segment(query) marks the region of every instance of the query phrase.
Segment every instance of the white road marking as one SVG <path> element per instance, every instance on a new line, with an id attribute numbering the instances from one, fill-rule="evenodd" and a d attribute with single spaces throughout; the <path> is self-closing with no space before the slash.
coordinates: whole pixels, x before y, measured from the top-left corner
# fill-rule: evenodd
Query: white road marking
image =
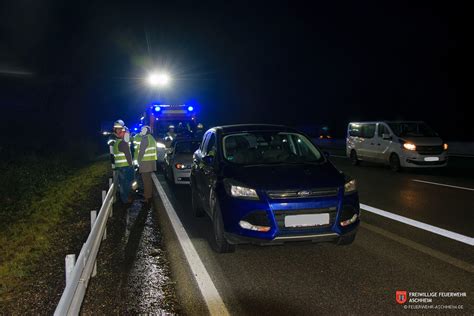
<path id="1" fill-rule="evenodd" d="M 458 186 L 445 184 L 433 182 L 421 180 L 416 179 L 412 179 L 412 181 L 429 184 L 441 186 L 453 188 L 465 190 L 472 191 L 474 191 L 474 188 L 470 188 Z"/>
<path id="2" fill-rule="evenodd" d="M 209 274 L 201 260 L 188 235 L 166 194 L 155 174 L 152 174 L 152 179 L 163 203 L 164 207 L 171 222 L 173 228 L 194 276 L 208 308 L 210 315 L 229 315 L 229 313 Z"/>
<path id="3" fill-rule="evenodd" d="M 433 249 L 412 241 L 406 238 L 397 235 L 380 228 L 367 223 L 362 222 L 361 226 L 371 231 L 393 240 L 404 245 L 428 255 L 429 255 L 442 261 L 457 267 L 471 273 L 474 273 L 474 266 L 466 262 L 450 256 Z"/>
<path id="4" fill-rule="evenodd" d="M 443 236 L 472 246 L 474 245 L 474 238 L 470 237 L 447 230 L 418 221 L 402 216 L 392 213 L 373 207 L 364 204 L 360 204 L 360 208 L 364 210 L 393 220 L 412 226 L 431 232 L 435 234 Z"/>

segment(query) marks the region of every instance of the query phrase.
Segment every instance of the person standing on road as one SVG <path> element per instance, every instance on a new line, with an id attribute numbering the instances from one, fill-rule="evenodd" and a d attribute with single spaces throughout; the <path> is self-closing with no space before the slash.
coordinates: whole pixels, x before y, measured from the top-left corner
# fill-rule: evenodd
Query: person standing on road
<path id="1" fill-rule="evenodd" d="M 170 125 L 168 128 L 168 132 L 166 134 L 164 139 L 166 147 L 168 148 L 172 146 L 171 145 L 174 139 L 176 138 L 177 134 L 175 133 L 175 129 L 174 125 Z"/>
<path id="2" fill-rule="evenodd" d="M 197 138 L 202 139 L 202 138 L 204 134 L 204 127 L 202 123 L 198 123 L 196 128 L 195 135 L 193 135 Z"/>
<path id="3" fill-rule="evenodd" d="M 149 126 L 143 126 L 140 133 L 141 139 L 138 149 L 138 157 L 137 157 L 139 168 L 139 172 L 141 175 L 143 183 L 145 203 L 148 205 L 151 203 L 152 193 L 152 181 L 151 174 L 156 171 L 157 153 L 157 144 L 155 139 L 151 134 L 151 130 Z"/>
<path id="4" fill-rule="evenodd" d="M 127 128 L 123 125 L 123 121 L 121 122 L 118 121 L 114 123 L 114 132 L 118 139 L 113 143 L 114 164 L 119 186 L 119 191 L 121 200 L 124 204 L 132 202 L 130 195 L 130 192 L 134 175 L 132 157 L 130 149 L 130 134 Z"/>

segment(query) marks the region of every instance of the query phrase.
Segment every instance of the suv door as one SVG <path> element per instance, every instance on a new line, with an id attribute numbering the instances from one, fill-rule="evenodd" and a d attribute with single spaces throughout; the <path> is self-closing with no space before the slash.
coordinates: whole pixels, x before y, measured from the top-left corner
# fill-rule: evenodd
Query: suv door
<path id="1" fill-rule="evenodd" d="M 202 191 L 204 181 L 203 178 L 203 164 L 202 159 L 204 156 L 205 147 L 209 138 L 210 133 L 209 132 L 204 135 L 203 140 L 200 147 L 193 155 L 192 179 L 192 189 L 197 191 L 197 196 L 201 202 L 201 206 L 204 199 L 203 190 Z"/>
<path id="2" fill-rule="evenodd" d="M 207 209 L 209 214 L 212 215 L 212 211 L 213 207 L 212 203 L 213 199 L 212 194 L 214 194 L 214 189 L 216 178 L 215 168 L 217 161 L 217 138 L 215 133 L 211 132 L 205 145 L 204 150 L 203 157 L 213 157 L 213 162 L 209 163 L 202 161 L 202 179 L 203 179 L 201 188 L 203 196 L 203 206 Z"/>

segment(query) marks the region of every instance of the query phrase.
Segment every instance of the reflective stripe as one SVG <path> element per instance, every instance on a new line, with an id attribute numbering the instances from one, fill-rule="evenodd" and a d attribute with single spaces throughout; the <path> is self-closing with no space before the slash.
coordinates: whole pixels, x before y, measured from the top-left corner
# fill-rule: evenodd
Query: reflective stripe
<path id="1" fill-rule="evenodd" d="M 119 151 L 119 144 L 124 140 L 120 139 L 116 141 L 113 146 L 114 162 L 116 168 L 129 167 L 127 166 L 131 166 L 126 158 L 126 154 L 123 152 Z"/>
<path id="2" fill-rule="evenodd" d="M 149 147 L 147 148 L 146 148 L 145 152 L 151 151 L 155 151 L 156 150 L 155 147 Z"/>
<path id="3" fill-rule="evenodd" d="M 153 157 L 157 155 L 154 153 L 151 154 L 145 154 L 144 157 L 152 157 L 153 155 Z"/>

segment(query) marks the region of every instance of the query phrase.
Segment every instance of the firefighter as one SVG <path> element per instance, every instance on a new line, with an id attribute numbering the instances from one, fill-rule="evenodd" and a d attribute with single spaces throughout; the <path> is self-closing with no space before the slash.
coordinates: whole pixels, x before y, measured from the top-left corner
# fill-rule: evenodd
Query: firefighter
<path id="1" fill-rule="evenodd" d="M 166 136 L 171 137 L 172 140 L 176 138 L 177 134 L 175 133 L 175 129 L 174 125 L 170 125 L 168 128 L 168 132 L 167 132 Z"/>
<path id="2" fill-rule="evenodd" d="M 195 135 L 196 138 L 202 138 L 204 134 L 204 127 L 202 123 L 198 123 L 196 128 Z"/>
<path id="3" fill-rule="evenodd" d="M 137 159 L 139 168 L 139 172 L 142 178 L 144 190 L 144 194 L 145 203 L 149 206 L 151 201 L 152 195 L 152 181 L 151 174 L 156 171 L 157 153 L 157 144 L 155 139 L 151 134 L 151 128 L 148 126 L 143 126 L 140 133 L 141 139 L 139 145 L 138 144 Z"/>
<path id="4" fill-rule="evenodd" d="M 173 141 L 176 137 L 177 135 L 175 132 L 175 127 L 172 125 L 171 124 L 168 128 L 168 132 L 167 132 L 165 137 L 164 140 L 166 148 L 170 148 Z"/>
<path id="5" fill-rule="evenodd" d="M 133 137 L 133 154 L 134 164 L 137 164 L 138 162 L 138 155 L 140 148 L 140 144 L 143 136 L 140 132 Z"/>
<path id="6" fill-rule="evenodd" d="M 114 156 L 114 165 L 117 176 L 121 201 L 125 204 L 132 202 L 130 195 L 130 191 L 134 175 L 132 158 L 130 150 L 130 134 L 127 127 L 125 126 L 123 121 L 119 120 L 114 123 L 113 131 L 117 139 L 113 143 L 112 151 Z"/>

